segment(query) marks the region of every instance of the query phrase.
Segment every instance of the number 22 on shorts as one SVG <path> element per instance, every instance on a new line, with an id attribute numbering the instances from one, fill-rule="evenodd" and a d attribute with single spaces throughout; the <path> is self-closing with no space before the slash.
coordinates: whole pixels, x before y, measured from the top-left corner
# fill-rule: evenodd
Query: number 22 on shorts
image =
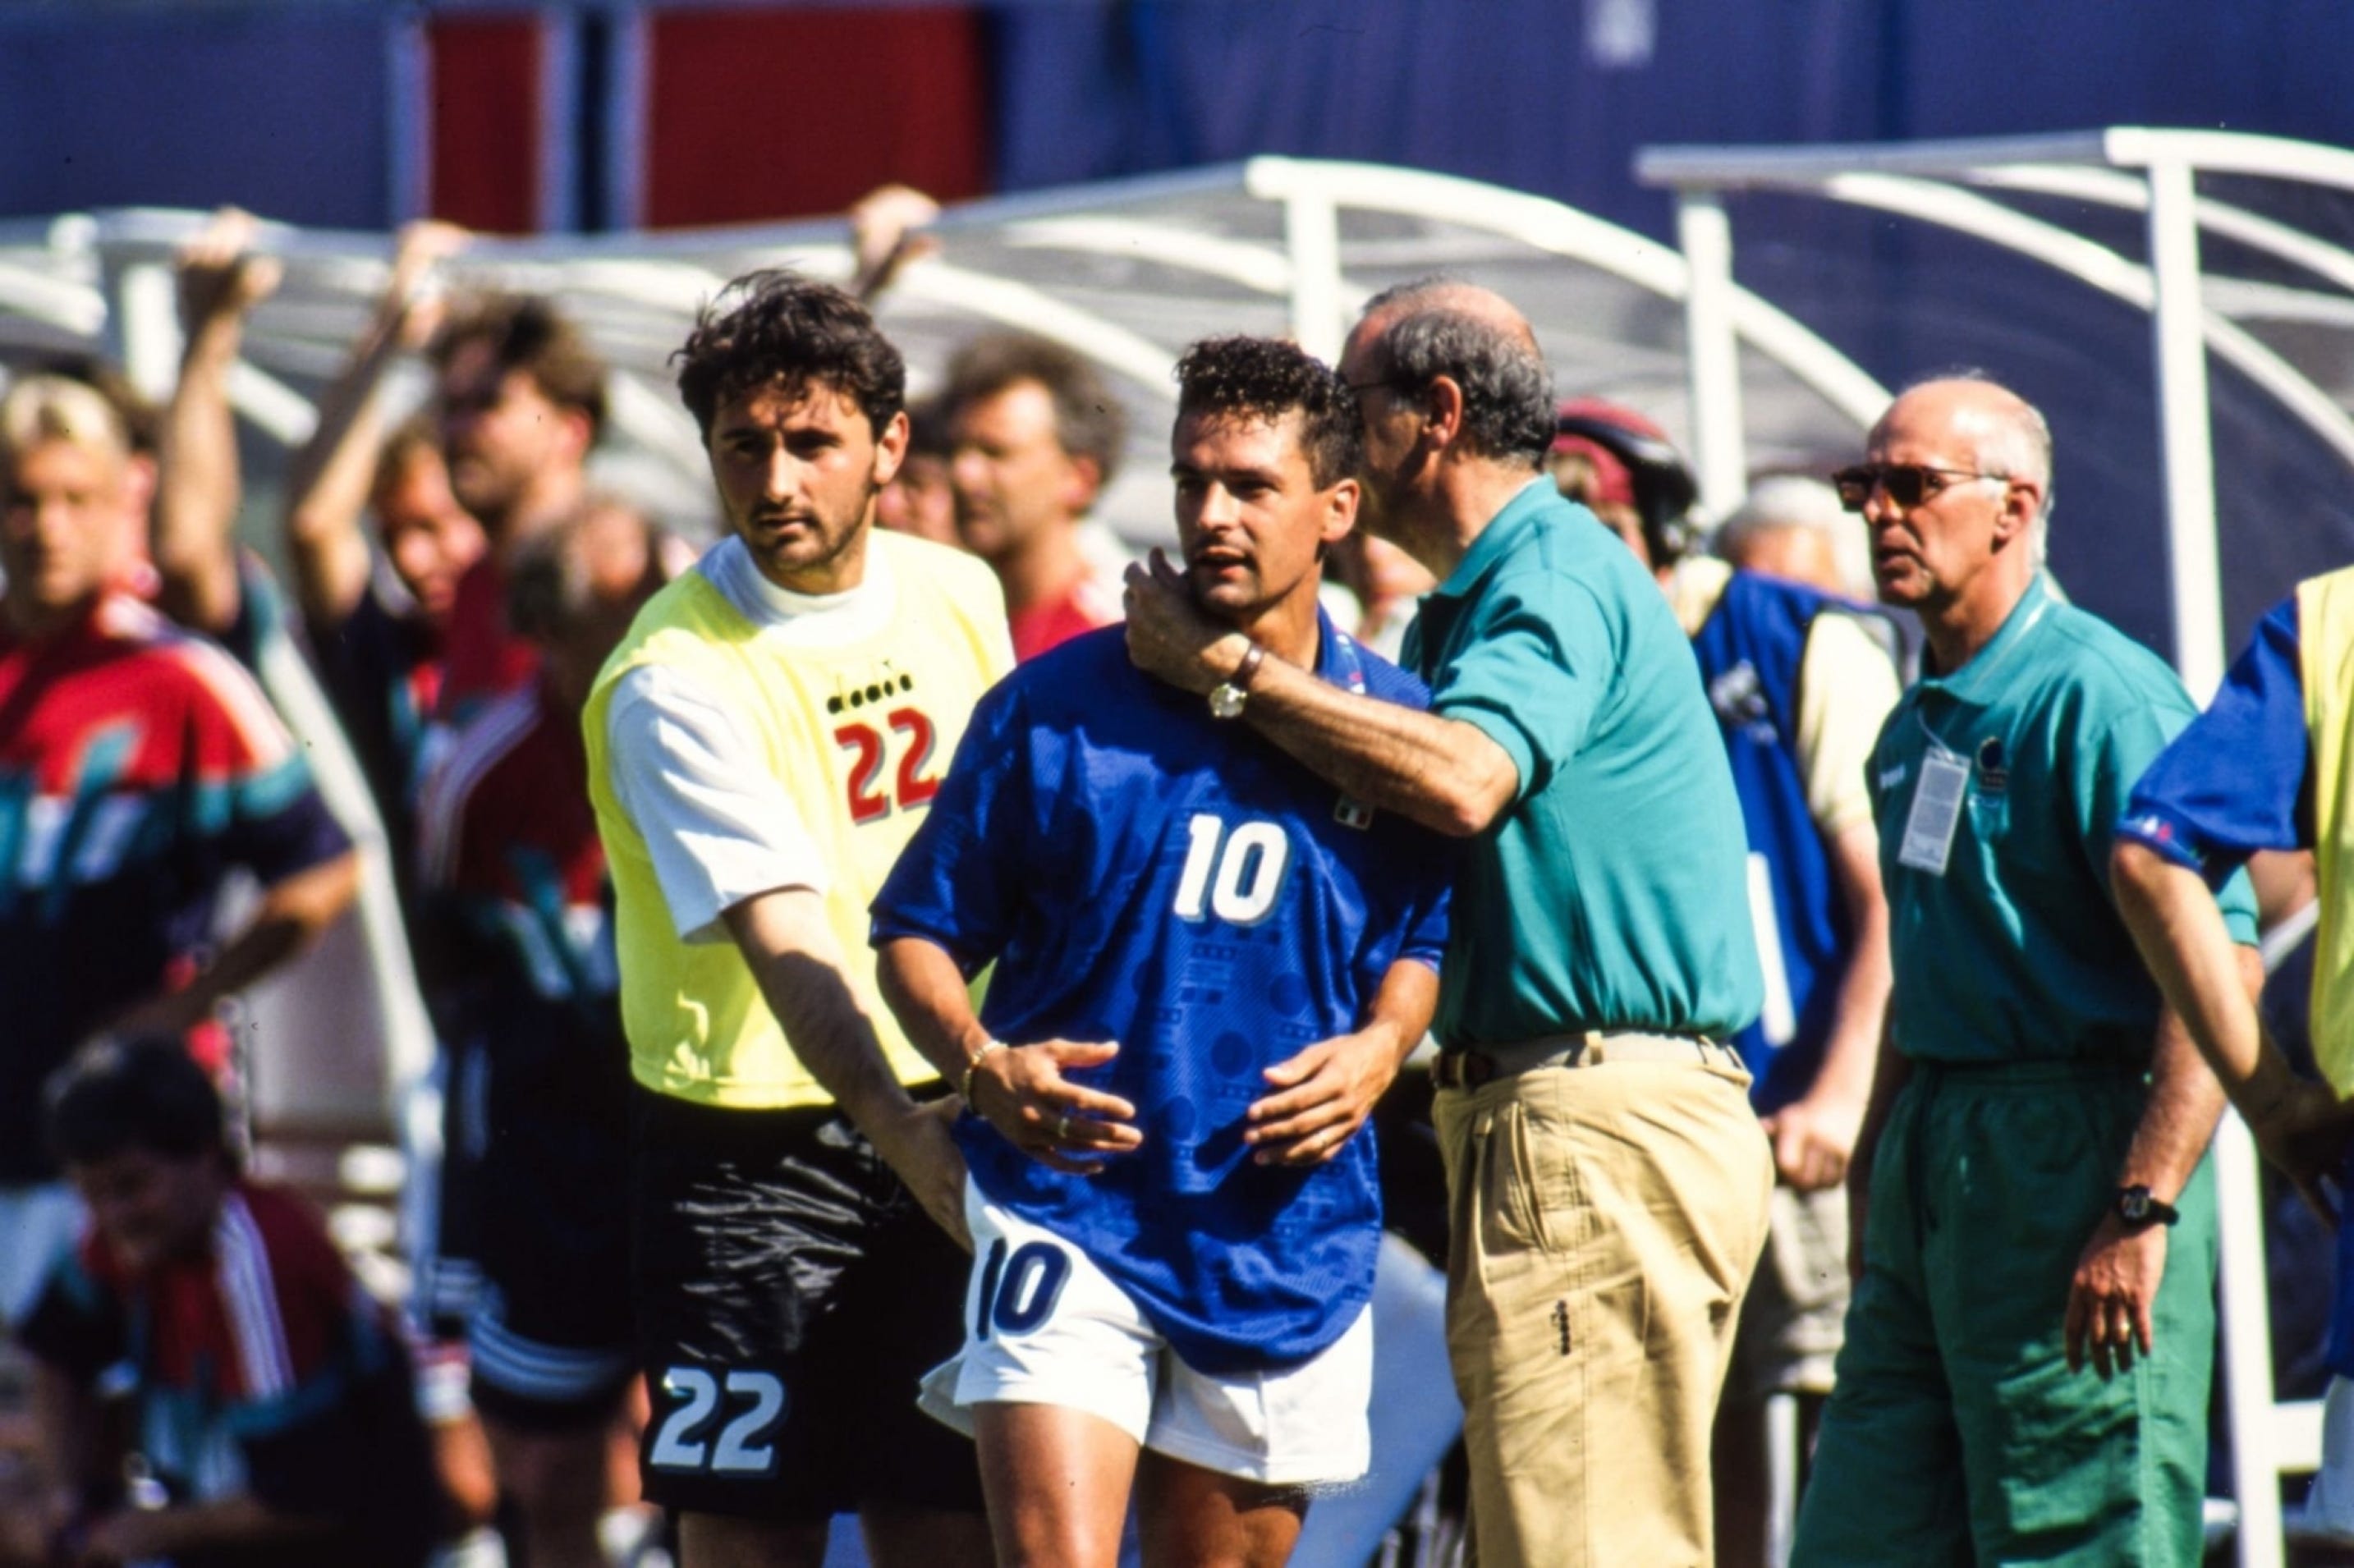
<path id="1" fill-rule="evenodd" d="M 710 1370 L 693 1366 L 672 1366 L 663 1375 L 660 1393 L 663 1398 L 679 1402 L 662 1421 L 648 1452 L 648 1464 L 656 1468 L 688 1471 L 708 1470 L 719 1475 L 766 1475 L 774 1469 L 776 1459 L 771 1439 L 784 1412 L 787 1398 L 781 1380 L 769 1372 L 730 1369 L 722 1378 Z M 727 1402 L 746 1402 L 712 1441 L 707 1430 L 722 1402 L 723 1390 Z"/>

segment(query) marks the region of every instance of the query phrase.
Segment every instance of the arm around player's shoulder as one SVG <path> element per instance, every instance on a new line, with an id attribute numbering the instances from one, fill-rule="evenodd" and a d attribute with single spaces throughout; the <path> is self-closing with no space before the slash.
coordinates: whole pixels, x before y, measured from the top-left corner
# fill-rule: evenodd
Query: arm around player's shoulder
<path id="1" fill-rule="evenodd" d="M 1365 695 L 1416 710 L 1427 710 L 1430 705 L 1430 688 L 1423 679 L 1352 637 L 1351 641 L 1365 680 Z"/>

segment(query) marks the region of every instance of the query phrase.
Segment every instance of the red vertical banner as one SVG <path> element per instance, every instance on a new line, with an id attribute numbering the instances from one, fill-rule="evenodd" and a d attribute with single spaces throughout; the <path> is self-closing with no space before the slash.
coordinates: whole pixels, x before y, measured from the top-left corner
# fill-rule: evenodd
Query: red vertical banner
<path id="1" fill-rule="evenodd" d="M 946 200 L 979 196 L 987 187 L 987 89 L 980 18 L 975 8 L 920 5 L 850 8 L 663 10 L 653 14 L 651 28 L 642 219 L 653 227 L 765 220 L 839 211 L 878 184 L 898 180 Z"/>
<path id="2" fill-rule="evenodd" d="M 429 209 L 434 217 L 493 233 L 529 233 L 539 228 L 542 139 L 546 132 L 543 102 L 545 25 L 536 16 L 443 16 L 434 17 L 428 29 L 430 111 Z"/>

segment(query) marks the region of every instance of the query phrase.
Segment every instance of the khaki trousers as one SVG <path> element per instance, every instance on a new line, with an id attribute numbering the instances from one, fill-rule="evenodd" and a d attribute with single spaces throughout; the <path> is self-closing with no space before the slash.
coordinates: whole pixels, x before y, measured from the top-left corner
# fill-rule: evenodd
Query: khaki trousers
<path id="1" fill-rule="evenodd" d="M 1474 1560 L 1484 1568 L 1523 1563 L 1531 1568 L 1670 1568 L 1712 1562 L 1710 1436 L 1743 1297 L 1765 1241 L 1774 1175 L 1770 1150 L 1747 1098 L 1748 1075 L 1734 1066 L 1628 1062 L 1540 1069 L 1437 1095 L 1434 1112 L 1450 1191 L 1447 1333 L 1469 1461 Z"/>

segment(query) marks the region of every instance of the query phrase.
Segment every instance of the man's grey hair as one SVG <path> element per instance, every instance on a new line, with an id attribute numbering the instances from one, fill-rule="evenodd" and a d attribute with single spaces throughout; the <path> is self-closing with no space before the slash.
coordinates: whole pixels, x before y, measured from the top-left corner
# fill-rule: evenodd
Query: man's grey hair
<path id="1" fill-rule="evenodd" d="M 1555 405 L 1551 375 L 1526 326 L 1462 304 L 1475 286 L 1436 275 L 1394 286 L 1375 296 L 1365 307 L 1365 317 L 1402 312 L 1373 344 L 1373 367 L 1379 380 L 1405 397 L 1418 397 L 1441 375 L 1454 381 L 1463 393 L 1468 448 L 1481 456 L 1536 471 L 1555 438 Z"/>
<path id="2" fill-rule="evenodd" d="M 1806 529 L 1821 535 L 1827 539 L 1845 592 L 1867 599 L 1872 590 L 1867 529 L 1841 506 L 1836 490 L 1821 481 L 1804 474 L 1782 473 L 1758 478 L 1740 505 L 1718 527 L 1709 542 L 1714 555 L 1734 559 L 1755 535 L 1781 529 Z"/>
<path id="3" fill-rule="evenodd" d="M 2031 545 L 2036 565 L 2042 566 L 2047 553 L 2050 518 L 2053 508 L 2053 438 L 2042 412 L 1994 375 L 1977 366 L 1959 366 L 1914 379 L 1903 388 L 1904 393 L 1937 382 L 1977 382 L 2007 393 L 2016 405 L 2009 413 L 1978 420 L 1974 434 L 1978 462 L 1990 474 L 2031 481 L 2038 485 L 2041 504 L 2033 524 Z"/>

